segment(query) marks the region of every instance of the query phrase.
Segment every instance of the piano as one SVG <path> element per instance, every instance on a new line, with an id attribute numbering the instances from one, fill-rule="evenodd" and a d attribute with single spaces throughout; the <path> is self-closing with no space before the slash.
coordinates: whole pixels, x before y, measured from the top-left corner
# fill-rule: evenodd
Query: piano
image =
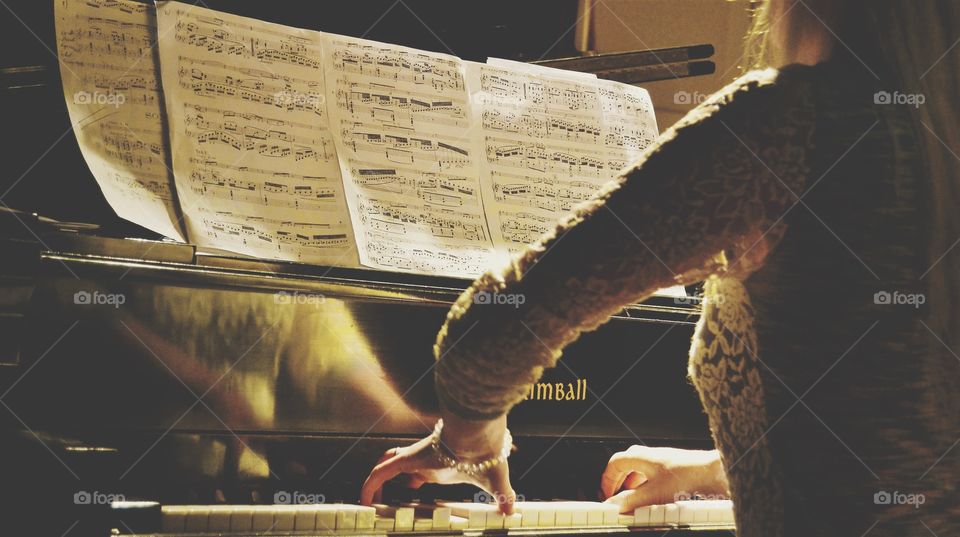
<path id="1" fill-rule="evenodd" d="M 598 330 L 584 335 L 509 416 L 517 450 L 509 459 L 513 484 L 520 497 L 516 515 L 499 515 L 486 494 L 473 487 L 426 485 L 416 491 L 388 482 L 381 506 L 356 506 L 361 482 L 384 451 L 430 433 L 438 409 L 432 381 L 432 344 L 449 306 L 470 281 L 257 260 L 224 253 L 203 253 L 118 220 L 103 203 L 70 137 L 32 165 L 31 161 L 52 141 L 27 133 L 13 140 L 0 210 L 0 308 L 0 528 L 4 533 L 59 536 L 152 535 L 574 535 L 603 533 L 664 535 L 730 535 L 734 528 L 730 501 L 693 498 L 679 490 L 677 501 L 624 514 L 598 501 L 599 478 L 611 454 L 637 443 L 703 449 L 713 447 L 704 413 L 686 375 L 686 354 L 699 311 L 695 288 L 678 295 L 658 295 L 624 309 Z M 578 1 L 532 2 L 506 20 L 508 1 L 469 30 L 476 40 L 455 38 L 458 26 L 443 18 L 441 3 L 410 1 L 410 8 L 430 13 L 430 24 L 466 58 L 494 55 L 532 61 L 577 18 Z M 68 127 L 55 61 L 37 46 L 26 47 L 16 69 L 4 69 L 2 109 L 10 124 L 27 124 L 30 109 L 59 134 Z M 441 50 L 426 34 L 404 43 L 412 19 L 399 6 L 367 37 Z M 29 41 L 20 23 L 36 28 L 39 41 L 54 44 L 49 5 L 16 9 L 22 20 L 1 21 Z M 262 18 L 297 11 L 289 2 L 272 2 L 275 13 L 257 2 L 210 2 L 211 6 Z M 565 40 L 547 51 L 552 59 L 578 54 Z M 338 27 L 327 20 L 320 29 L 360 35 L 362 28 Z M 79 224 L 38 217 L 36 212 L 99 225 Z M 366 9 L 358 2 L 343 19 L 353 21 Z M 496 50 L 468 48 L 480 40 L 498 43 Z"/>

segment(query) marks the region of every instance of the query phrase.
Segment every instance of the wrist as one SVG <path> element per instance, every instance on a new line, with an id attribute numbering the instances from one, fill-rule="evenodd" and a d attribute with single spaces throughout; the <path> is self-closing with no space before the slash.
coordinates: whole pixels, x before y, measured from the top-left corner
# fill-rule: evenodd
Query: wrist
<path id="1" fill-rule="evenodd" d="M 462 418 L 448 412 L 442 412 L 442 418 L 444 422 L 441 438 L 442 445 L 458 457 L 467 458 L 485 458 L 499 452 L 502 448 L 506 432 L 506 414 L 489 420 L 474 420 Z"/>

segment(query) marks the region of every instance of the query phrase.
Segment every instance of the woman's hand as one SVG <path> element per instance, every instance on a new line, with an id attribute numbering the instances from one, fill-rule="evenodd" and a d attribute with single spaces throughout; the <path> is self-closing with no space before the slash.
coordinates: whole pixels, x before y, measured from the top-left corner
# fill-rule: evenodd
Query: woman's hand
<path id="1" fill-rule="evenodd" d="M 363 485 L 360 498 L 361 505 L 368 505 L 379 500 L 383 484 L 398 475 L 405 474 L 409 476 L 408 486 L 418 488 L 425 483 L 453 484 L 458 483 L 468 483 L 478 486 L 495 497 L 501 512 L 511 515 L 516 497 L 509 480 L 509 469 L 506 461 L 476 475 L 469 475 L 444 466 L 438 458 L 431 445 L 429 436 L 409 446 L 390 449 L 384 454 Z M 466 420 L 445 413 L 443 417 L 444 423 L 441 438 L 442 445 L 459 460 L 475 462 L 495 457 L 501 452 L 506 432 L 506 416 L 487 421 Z"/>
<path id="2" fill-rule="evenodd" d="M 607 502 L 619 504 L 621 513 L 630 513 L 639 506 L 673 503 L 681 493 L 690 496 L 696 494 L 716 496 L 728 496 L 728 484 L 717 450 L 705 451 L 635 445 L 612 456 L 601 479 L 601 491 Z"/>

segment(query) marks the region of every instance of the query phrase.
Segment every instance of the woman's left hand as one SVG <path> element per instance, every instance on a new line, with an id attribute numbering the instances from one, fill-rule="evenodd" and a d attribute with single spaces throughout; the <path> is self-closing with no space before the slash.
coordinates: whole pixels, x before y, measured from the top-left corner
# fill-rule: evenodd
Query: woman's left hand
<path id="1" fill-rule="evenodd" d="M 379 501 L 384 483 L 402 474 L 409 475 L 408 485 L 412 488 L 418 488 L 425 483 L 451 484 L 468 483 L 480 487 L 496 499 L 501 512 L 511 515 L 516 497 L 509 480 L 509 468 L 506 461 L 477 474 L 467 474 L 445 466 L 438 457 L 432 446 L 432 437 L 428 436 L 409 446 L 393 448 L 385 452 L 366 480 L 361 490 L 360 503 L 365 506 Z M 464 420 L 444 413 L 444 424 L 441 440 L 442 444 L 460 460 L 476 461 L 494 457 L 501 452 L 506 434 L 506 416 L 487 421 Z"/>

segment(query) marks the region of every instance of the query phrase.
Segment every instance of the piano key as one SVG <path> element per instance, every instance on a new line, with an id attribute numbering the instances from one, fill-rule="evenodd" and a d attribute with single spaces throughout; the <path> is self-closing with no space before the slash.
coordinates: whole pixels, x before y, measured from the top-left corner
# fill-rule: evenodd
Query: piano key
<path id="1" fill-rule="evenodd" d="M 211 506 L 209 508 L 206 530 L 210 532 L 220 532 L 229 531 L 230 527 L 231 510 L 233 509 L 231 506 L 221 505 Z"/>
<path id="2" fill-rule="evenodd" d="M 250 506 L 241 506 L 236 508 L 231 512 L 230 519 L 230 531 L 236 532 L 253 531 L 253 515 L 255 510 Z"/>
<path id="3" fill-rule="evenodd" d="M 331 505 L 321 509 L 317 509 L 315 525 L 317 530 L 335 530 L 337 521 L 337 510 L 335 506 Z"/>
<path id="4" fill-rule="evenodd" d="M 598 508 L 603 512 L 603 523 L 606 525 L 616 525 L 619 520 L 619 507 L 614 504 L 599 503 Z"/>
<path id="5" fill-rule="evenodd" d="M 465 518 L 451 514 L 450 517 L 450 530 L 463 530 L 467 529 L 468 525 L 468 520 Z"/>
<path id="6" fill-rule="evenodd" d="M 617 525 L 626 526 L 630 527 L 635 525 L 635 517 L 632 515 L 626 515 L 621 514 L 618 517 Z"/>
<path id="7" fill-rule="evenodd" d="M 566 509 L 559 509 L 556 513 L 555 522 L 557 527 L 568 527 L 572 526 L 572 510 Z"/>
<path id="8" fill-rule="evenodd" d="M 414 531 L 434 531 L 434 524 L 432 519 L 426 518 L 415 518 L 414 523 Z M 448 517 L 446 527 L 441 529 L 445 529 L 449 528 L 449 519 Z"/>
<path id="9" fill-rule="evenodd" d="M 734 524 L 733 509 L 732 501 L 727 500 L 715 500 L 710 502 L 711 504 L 708 508 L 708 522 L 711 524 L 721 525 Z"/>
<path id="10" fill-rule="evenodd" d="M 372 507 L 360 506 L 349 506 L 357 509 L 356 524 L 356 529 L 360 530 L 373 529 L 375 520 L 375 511 Z"/>
<path id="11" fill-rule="evenodd" d="M 580 527 L 588 525 L 588 509 L 582 505 L 573 505 L 566 509 L 571 513 L 571 525 L 575 527 Z"/>
<path id="12" fill-rule="evenodd" d="M 671 525 L 675 525 L 679 524 L 679 507 L 675 504 L 668 504 L 664 506 L 664 524 Z"/>
<path id="13" fill-rule="evenodd" d="M 274 521 L 273 506 L 261 505 L 252 506 L 251 530 L 257 532 L 265 532 L 273 530 Z"/>
<path id="14" fill-rule="evenodd" d="M 294 513 L 294 527 L 295 531 L 311 531 L 316 529 L 316 522 L 319 506 L 307 505 L 292 506 Z"/>
<path id="15" fill-rule="evenodd" d="M 396 531 L 412 531 L 414 526 L 415 512 L 414 508 L 410 507 L 398 507 L 381 504 L 374 505 L 378 519 L 382 517 L 393 521 L 393 529 Z"/>
<path id="16" fill-rule="evenodd" d="M 171 506 L 162 506 L 161 511 L 161 526 L 163 533 L 180 533 L 184 532 L 186 514 L 189 508 L 188 506 L 173 505 Z"/>
<path id="17" fill-rule="evenodd" d="M 402 504 L 415 510 L 415 519 L 414 524 L 417 525 L 417 521 L 421 519 L 426 519 L 431 521 L 430 529 L 442 530 L 450 528 L 450 518 L 451 512 L 449 508 L 431 504 L 426 504 L 415 502 Z M 421 527 L 425 524 L 421 522 Z"/>
<path id="18" fill-rule="evenodd" d="M 493 504 L 465 502 L 452 502 L 440 501 L 439 505 L 450 508 L 452 515 L 458 516 L 467 519 L 467 528 L 504 528 L 504 519 L 497 506 Z"/>
<path id="19" fill-rule="evenodd" d="M 295 531 L 295 517 L 296 513 L 290 505 L 274 505 L 273 508 L 273 530 L 278 532 L 285 531 Z"/>
<path id="20" fill-rule="evenodd" d="M 189 506 L 185 514 L 184 531 L 188 533 L 201 532 L 206 532 L 209 513 L 209 508 L 206 506 Z"/>
<path id="21" fill-rule="evenodd" d="M 637 526 L 646 526 L 651 525 L 650 519 L 651 511 L 651 506 L 642 506 L 644 507 L 639 507 L 634 510 L 634 524 Z"/>
<path id="22" fill-rule="evenodd" d="M 650 508 L 649 525 L 656 526 L 663 526 L 665 523 L 665 507 L 662 505 L 651 505 Z"/>
<path id="23" fill-rule="evenodd" d="M 376 530 L 390 531 L 390 532 L 394 531 L 395 525 L 395 520 L 392 518 L 386 518 L 378 516 L 375 521 L 374 528 Z"/>

